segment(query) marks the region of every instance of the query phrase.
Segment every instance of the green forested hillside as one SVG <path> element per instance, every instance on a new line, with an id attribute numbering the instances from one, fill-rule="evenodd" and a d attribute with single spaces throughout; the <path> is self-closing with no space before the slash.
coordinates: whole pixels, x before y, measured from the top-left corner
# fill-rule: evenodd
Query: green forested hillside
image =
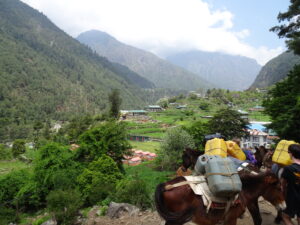
<path id="1" fill-rule="evenodd" d="M 120 42 L 108 34 L 107 33 L 95 30 L 91 30 L 80 34 L 77 38 L 79 41 L 89 46 L 93 49 L 100 55 L 106 57 L 111 61 L 119 63 L 128 67 L 132 70 L 154 83 L 157 88 L 168 88 L 180 90 L 195 90 L 201 88 L 205 89 L 213 87 L 209 82 L 190 72 L 167 61 L 160 58 L 149 52 L 144 51 Z"/>
<path id="2" fill-rule="evenodd" d="M 0 140 L 12 139 L 26 136 L 31 129 L 32 122 L 54 119 L 67 120 L 72 116 L 85 113 L 93 114 L 100 112 L 107 107 L 108 95 L 112 89 L 119 89 L 123 100 L 123 107 L 143 107 L 145 103 L 143 99 L 144 95 L 140 88 L 130 82 L 131 75 L 138 76 L 125 67 L 111 63 L 106 59 L 98 56 L 91 50 L 66 34 L 57 27 L 42 14 L 17 0 L 0 0 Z M 140 77 L 146 87 L 154 85 Z"/>
<path id="3" fill-rule="evenodd" d="M 291 52 L 285 52 L 271 60 L 264 66 L 262 68 L 256 78 L 254 82 L 251 86 L 251 88 L 262 88 L 270 86 L 285 78 L 290 70 L 292 70 L 295 64 L 300 64 L 300 56 L 295 55 Z"/>

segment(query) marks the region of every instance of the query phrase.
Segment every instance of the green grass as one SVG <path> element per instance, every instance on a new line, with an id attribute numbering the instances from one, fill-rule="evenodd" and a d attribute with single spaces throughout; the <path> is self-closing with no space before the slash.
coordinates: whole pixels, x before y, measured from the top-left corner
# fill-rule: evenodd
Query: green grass
<path id="1" fill-rule="evenodd" d="M 131 134 L 143 134 L 156 133 L 160 132 L 164 129 L 158 128 L 142 128 L 140 129 L 133 129 L 128 132 Z"/>
<path id="2" fill-rule="evenodd" d="M 28 168 L 32 167 L 31 166 L 31 164 L 28 164 L 17 160 L 14 160 L 10 161 L 0 161 L 0 176 L 8 173 L 14 170 L 18 170 Z"/>
<path id="3" fill-rule="evenodd" d="M 152 192 L 154 192 L 157 185 L 168 180 L 170 180 L 171 177 L 175 175 L 175 172 L 165 171 L 157 171 L 152 168 L 153 166 L 153 162 L 146 162 L 136 166 L 126 166 L 125 169 L 127 176 L 133 176 L 137 175 L 138 176 L 143 180 L 144 180 L 151 191 Z"/>
<path id="4" fill-rule="evenodd" d="M 154 152 L 156 152 L 156 149 L 159 149 L 160 145 L 160 143 L 158 142 L 149 141 L 145 142 L 129 141 L 130 143 L 133 147 L 133 148 L 145 151 Z"/>
<path id="5" fill-rule="evenodd" d="M 252 112 L 249 114 L 249 118 L 252 120 L 259 121 L 271 121 L 269 116 L 264 114 L 263 112 Z"/>

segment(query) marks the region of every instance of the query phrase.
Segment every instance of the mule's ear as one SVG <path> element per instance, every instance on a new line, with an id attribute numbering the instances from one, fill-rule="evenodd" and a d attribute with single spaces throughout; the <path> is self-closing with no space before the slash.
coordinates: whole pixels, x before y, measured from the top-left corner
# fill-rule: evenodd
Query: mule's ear
<path id="1" fill-rule="evenodd" d="M 267 175 L 264 179 L 265 183 L 270 184 L 274 184 L 278 182 L 278 178 L 272 175 Z"/>

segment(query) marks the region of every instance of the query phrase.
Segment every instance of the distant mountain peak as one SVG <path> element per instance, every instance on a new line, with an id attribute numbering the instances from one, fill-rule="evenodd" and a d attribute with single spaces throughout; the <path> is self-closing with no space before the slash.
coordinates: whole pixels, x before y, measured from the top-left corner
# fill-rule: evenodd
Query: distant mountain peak
<path id="1" fill-rule="evenodd" d="M 112 61 L 126 66 L 133 71 L 154 83 L 155 86 L 159 88 L 168 88 L 180 90 L 195 90 L 201 88 L 206 89 L 214 86 L 209 83 L 209 82 L 191 72 L 160 58 L 152 53 L 131 46 L 118 41 L 110 35 L 105 33 L 106 32 L 92 30 L 80 34 L 77 38 L 80 42 L 87 45 L 100 55 L 105 57 Z"/>
<path id="2" fill-rule="evenodd" d="M 77 38 L 78 40 L 82 40 L 82 41 L 86 40 L 95 41 L 99 42 L 99 43 L 104 45 L 112 41 L 116 42 L 120 42 L 112 36 L 105 32 L 97 30 L 90 30 L 85 32 L 84 32 L 80 34 Z"/>

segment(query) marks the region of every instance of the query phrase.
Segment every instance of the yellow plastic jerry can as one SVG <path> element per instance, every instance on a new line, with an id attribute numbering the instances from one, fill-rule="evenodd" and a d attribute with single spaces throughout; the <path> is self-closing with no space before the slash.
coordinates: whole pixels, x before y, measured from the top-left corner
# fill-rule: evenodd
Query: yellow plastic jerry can
<path id="1" fill-rule="evenodd" d="M 245 154 L 238 145 L 238 144 L 233 141 L 226 141 L 228 155 L 232 156 L 233 157 L 243 161 L 246 160 L 246 156 Z"/>
<path id="2" fill-rule="evenodd" d="M 208 155 L 217 155 L 223 157 L 227 157 L 227 148 L 226 144 L 224 140 L 219 138 L 215 138 L 210 140 L 209 139 L 206 143 L 205 148 L 205 154 Z"/>
<path id="3" fill-rule="evenodd" d="M 281 140 L 276 147 L 276 148 L 272 157 L 272 161 L 283 166 L 286 166 L 292 164 L 292 161 L 290 156 L 288 152 L 288 149 L 289 145 L 294 144 L 296 144 L 296 142 L 292 141 L 285 140 Z"/>

